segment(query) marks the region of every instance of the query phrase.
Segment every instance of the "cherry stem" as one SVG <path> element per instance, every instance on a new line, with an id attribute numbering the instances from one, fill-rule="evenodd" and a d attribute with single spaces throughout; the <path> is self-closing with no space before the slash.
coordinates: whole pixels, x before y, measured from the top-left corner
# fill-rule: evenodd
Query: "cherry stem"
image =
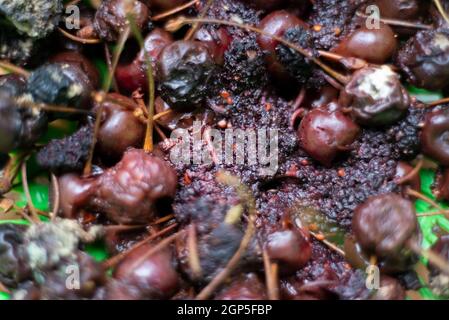
<path id="1" fill-rule="evenodd" d="M 167 31 L 176 31 L 181 27 L 186 24 L 190 24 L 198 22 L 205 24 L 212 24 L 225 25 L 239 28 L 258 33 L 273 39 L 298 52 L 309 59 L 321 68 L 330 75 L 343 84 L 347 84 L 349 82 L 350 78 L 334 70 L 312 55 L 312 53 L 305 49 L 281 37 L 276 36 L 262 30 L 256 27 L 249 25 L 236 22 L 220 20 L 218 19 L 192 18 L 180 17 L 175 19 L 168 22 L 165 27 Z"/>
<path id="2" fill-rule="evenodd" d="M 16 178 L 18 174 L 22 164 L 25 160 L 27 156 L 27 153 L 20 153 L 17 155 L 11 156 L 7 163 L 5 167 L 2 171 L 0 175 L 0 196 L 8 192 L 12 187 L 14 179 Z"/>
<path id="3" fill-rule="evenodd" d="M 190 30 L 187 33 L 184 38 L 184 40 L 190 40 L 199 27 L 200 26 L 200 22 L 195 22 L 197 23 L 194 23 Z M 201 19 L 205 18 L 214 1 L 215 0 L 208 0 L 208 1 L 202 11 L 198 17 L 200 19 Z"/>
<path id="4" fill-rule="evenodd" d="M 401 178 L 396 181 L 397 184 L 403 184 L 409 181 L 415 177 L 420 171 L 423 166 L 424 162 L 424 160 L 422 159 L 420 159 L 413 170 L 408 173 L 408 174 Z"/>
<path id="5" fill-rule="evenodd" d="M 429 30 L 432 29 L 432 26 L 419 23 L 410 22 L 399 20 L 393 19 L 388 19 L 382 18 L 377 20 L 388 25 L 392 25 L 393 26 L 410 28 L 421 29 Z M 362 18 L 368 18 L 368 16 L 360 12 L 357 12 L 356 15 Z"/>
<path id="6" fill-rule="evenodd" d="M 73 41 L 84 44 L 96 44 L 101 43 L 101 40 L 99 39 L 87 39 L 83 38 L 73 35 L 70 33 L 59 27 L 58 26 L 58 31 L 64 36 L 68 38 Z"/>
<path id="7" fill-rule="evenodd" d="M 429 260 L 429 262 L 446 274 L 449 275 L 449 265 L 447 261 L 441 256 L 435 252 L 430 249 L 425 249 L 420 246 L 416 241 L 412 240 L 407 243 L 408 247 L 414 252 L 418 255 Z"/>
<path id="8" fill-rule="evenodd" d="M 190 267 L 192 271 L 193 278 L 196 279 L 200 279 L 202 274 L 202 270 L 200 260 L 198 249 L 196 226 L 193 222 L 188 228 L 188 236 L 187 240 L 188 252 L 188 262 Z"/>
<path id="9" fill-rule="evenodd" d="M 449 103 L 449 97 L 445 97 L 447 98 L 444 98 L 431 102 L 428 104 L 426 105 L 429 107 L 434 107 L 442 104 Z"/>
<path id="10" fill-rule="evenodd" d="M 28 78 L 30 74 L 31 73 L 26 70 L 17 66 L 6 61 L 0 61 L 0 68 L 4 69 L 9 72 L 21 75 L 27 78 Z"/>
<path id="11" fill-rule="evenodd" d="M 201 0 L 193 0 L 191 1 L 179 6 L 172 9 L 159 14 L 151 18 L 152 21 L 158 21 L 168 17 L 186 9 L 194 5 L 200 1 Z"/>
<path id="12" fill-rule="evenodd" d="M 4 292 L 5 293 L 10 294 L 10 292 L 8 288 L 2 283 L 0 281 L 0 292 Z"/>
<path id="13" fill-rule="evenodd" d="M 343 257 L 347 256 L 346 255 L 346 253 L 340 248 L 336 245 L 329 241 L 324 238 L 324 237 L 317 234 L 316 233 L 309 230 L 308 232 L 317 240 L 324 244 L 332 250 L 336 252 Z"/>
<path id="14" fill-rule="evenodd" d="M 272 263 L 266 249 L 264 247 L 263 252 L 263 258 L 265 274 L 265 278 L 266 282 L 268 297 L 269 300 L 279 300 L 279 287 L 278 266 L 276 263 Z"/>
<path id="15" fill-rule="evenodd" d="M 28 100 L 17 98 L 15 100 L 16 104 L 20 107 L 30 108 L 34 108 L 42 110 L 49 112 L 55 112 L 73 114 L 81 114 L 90 115 L 94 114 L 91 111 L 87 110 L 80 109 L 63 106 L 49 104 L 43 103 L 36 103 Z"/>
<path id="16" fill-rule="evenodd" d="M 174 214 L 170 214 L 164 217 L 160 218 L 151 224 L 152 225 L 158 225 L 168 221 L 174 218 L 175 216 Z"/>
<path id="17" fill-rule="evenodd" d="M 143 148 L 145 152 L 150 153 L 153 151 L 154 147 L 153 136 L 154 122 L 155 98 L 155 82 L 153 74 L 153 70 L 152 59 L 148 54 L 145 48 L 143 37 L 135 22 L 134 17 L 128 14 L 128 19 L 133 33 L 140 47 L 143 51 L 147 67 L 147 76 L 149 88 L 149 97 L 147 121 L 146 131 L 144 144 Z"/>
<path id="18" fill-rule="evenodd" d="M 40 223 L 40 219 L 32 200 L 29 187 L 27 173 L 26 161 L 24 161 L 21 166 L 22 183 L 24 191 L 24 192 L 27 202 L 29 208 L 31 213 L 31 217 L 34 223 Z"/>
<path id="19" fill-rule="evenodd" d="M 415 197 L 426 202 L 432 206 L 439 210 L 444 210 L 440 205 L 428 197 L 421 193 L 410 188 L 409 187 L 406 191 L 408 195 Z"/>
<path id="20" fill-rule="evenodd" d="M 160 231 L 146 238 L 135 244 L 131 247 L 130 248 L 103 262 L 103 268 L 108 269 L 115 266 L 124 258 L 129 254 L 135 250 L 155 239 L 171 231 L 177 227 L 178 225 L 175 223 Z"/>
<path id="21" fill-rule="evenodd" d="M 172 109 L 171 109 L 164 111 L 156 114 L 155 116 L 154 114 L 153 120 L 155 121 L 167 115 L 169 115 L 174 112 Z"/>
<path id="22" fill-rule="evenodd" d="M 449 18 L 440 1 L 441 0 L 434 0 L 434 3 L 437 8 L 437 9 L 447 23 L 449 24 Z"/>
<path id="23" fill-rule="evenodd" d="M 105 43 L 104 45 L 105 57 L 108 69 L 109 74 L 112 74 L 113 72 L 110 50 L 108 44 Z M 118 86 L 116 81 L 114 76 L 112 80 L 112 85 L 115 92 L 119 92 Z"/>
<path id="24" fill-rule="evenodd" d="M 51 182 L 53 191 L 53 195 L 52 212 L 50 215 L 51 221 L 55 221 L 54 220 L 58 214 L 60 202 L 60 197 L 59 184 L 58 180 L 54 174 L 52 172 L 51 174 Z"/>
<path id="25" fill-rule="evenodd" d="M 353 57 L 347 57 L 331 52 L 320 50 L 317 51 L 320 56 L 324 57 L 333 61 L 335 61 L 341 64 L 346 68 L 348 69 L 355 70 L 360 69 L 368 65 L 367 61 L 364 60 L 359 58 Z"/>
<path id="26" fill-rule="evenodd" d="M 417 217 L 427 217 L 441 215 L 445 215 L 449 220 L 449 210 L 437 210 L 439 211 L 431 212 L 421 213 L 417 214 Z"/>

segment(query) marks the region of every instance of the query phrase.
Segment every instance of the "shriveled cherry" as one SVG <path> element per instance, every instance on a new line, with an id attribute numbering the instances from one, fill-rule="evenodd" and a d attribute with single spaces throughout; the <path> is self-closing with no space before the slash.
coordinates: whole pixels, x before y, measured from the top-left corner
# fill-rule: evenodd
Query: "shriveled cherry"
<path id="1" fill-rule="evenodd" d="M 156 63 L 162 50 L 168 45 L 172 43 L 173 39 L 171 34 L 160 28 L 156 28 L 145 37 L 144 42 L 144 49 L 140 50 L 137 56 L 130 64 L 124 65 L 118 65 L 116 71 L 115 76 L 118 86 L 125 91 L 130 93 L 140 89 L 144 91 L 148 90 L 147 69 L 148 65 L 147 64 L 146 57 L 151 58 L 153 73 L 157 73 Z"/>
<path id="2" fill-rule="evenodd" d="M 109 41 L 117 41 L 121 33 L 123 33 L 128 23 L 128 14 L 132 15 L 136 24 L 139 29 L 142 29 L 149 17 L 149 10 L 147 6 L 141 2 L 136 0 L 128 1 L 130 0 L 107 0 L 102 2 L 96 13 L 94 21 L 94 28 L 100 38 Z"/>
<path id="3" fill-rule="evenodd" d="M 198 106 L 209 91 L 209 82 L 215 70 L 215 63 L 207 45 L 197 41 L 177 41 L 163 49 L 158 61 L 158 72 L 159 88 L 161 95 L 172 107 L 184 109 L 190 107 Z"/>
<path id="4" fill-rule="evenodd" d="M 360 128 L 348 117 L 340 111 L 330 111 L 318 108 L 309 112 L 302 120 L 297 132 L 301 146 L 310 156 L 321 163 L 326 166 L 330 166 L 335 157 L 342 151 L 348 148 L 355 140 L 359 134 Z"/>
<path id="5" fill-rule="evenodd" d="M 381 24 L 379 28 L 371 29 L 364 27 L 356 30 L 347 37 L 342 40 L 335 50 L 335 52 L 344 56 L 360 58 L 372 63 L 381 64 L 387 61 L 393 55 L 397 48 L 398 42 L 392 29 L 387 24 Z"/>
<path id="6" fill-rule="evenodd" d="M 340 98 L 340 104 L 344 107 L 350 107 L 352 116 L 361 124 L 375 126 L 383 126 L 392 124 L 399 120 L 406 112 L 411 101 L 410 96 L 400 82 L 399 75 L 392 71 L 390 67 L 384 65 L 379 67 L 372 66 L 366 67 L 354 73 L 351 79 L 342 92 Z"/>
<path id="7" fill-rule="evenodd" d="M 425 154 L 440 162 L 442 165 L 449 166 L 449 109 L 443 109 L 438 111 L 432 112 L 426 115 L 423 130 L 422 128 L 421 139 L 422 149 Z"/>

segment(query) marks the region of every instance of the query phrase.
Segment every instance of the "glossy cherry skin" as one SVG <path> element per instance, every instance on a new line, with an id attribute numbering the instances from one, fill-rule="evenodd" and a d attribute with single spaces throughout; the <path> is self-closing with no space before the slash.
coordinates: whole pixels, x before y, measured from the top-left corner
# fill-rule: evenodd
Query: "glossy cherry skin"
<path id="1" fill-rule="evenodd" d="M 127 93 L 131 93 L 139 89 L 140 89 L 145 93 L 148 89 L 147 70 L 148 66 L 146 60 L 146 56 L 150 57 L 153 69 L 153 73 L 156 77 L 157 68 L 156 67 L 156 63 L 162 50 L 168 45 L 172 43 L 173 39 L 171 34 L 160 28 L 157 28 L 150 32 L 144 40 L 144 49 L 140 51 L 134 61 L 127 65 L 119 65 L 116 70 L 115 76 L 118 86 Z"/>
<path id="2" fill-rule="evenodd" d="M 132 147 L 138 147 L 143 145 L 146 127 L 134 114 L 135 109 L 128 107 L 134 105 L 134 101 L 124 96 L 112 93 L 108 96 L 114 100 L 102 102 L 102 122 L 98 134 L 98 142 L 97 147 L 102 156 L 111 158 L 117 160 L 121 158 L 126 150 Z"/>
<path id="3" fill-rule="evenodd" d="M 417 18 L 420 13 L 421 6 L 419 2 L 424 2 L 419 0 L 376 0 L 375 3 L 379 8 L 381 17 L 386 18 L 402 20 L 411 20 Z"/>
<path id="4" fill-rule="evenodd" d="M 271 13 L 262 19 L 258 27 L 263 31 L 278 37 L 283 37 L 287 30 L 296 27 L 300 27 L 307 28 L 307 24 L 296 16 L 284 10 L 279 10 Z M 277 78 L 282 79 L 289 79 L 287 72 L 280 62 L 277 61 L 276 56 L 276 48 L 280 43 L 271 37 L 263 35 L 258 35 L 257 40 L 260 47 L 269 53 L 266 59 L 268 68 L 271 74 Z"/>
<path id="5" fill-rule="evenodd" d="M 125 299 L 132 298 L 134 291 L 138 299 L 167 299 L 173 296 L 178 290 L 180 283 L 180 279 L 176 269 L 172 252 L 170 248 L 162 250 L 146 258 L 142 259 L 147 252 L 153 248 L 152 245 L 145 245 L 132 251 L 121 261 L 114 271 L 113 278 L 122 284 L 115 287 L 118 289 L 122 288 L 122 290 L 109 290 L 108 295 L 108 299 Z"/>
<path id="6" fill-rule="evenodd" d="M 363 250 L 368 256 L 372 255 L 376 255 L 382 264 L 382 259 L 399 261 L 410 258 L 410 251 L 407 246 L 409 241 L 418 241 L 419 237 L 417 218 L 413 203 L 396 194 L 390 193 L 368 198 L 365 202 L 358 206 L 354 212 L 352 225 L 355 237 Z"/>
<path id="7" fill-rule="evenodd" d="M 196 32 L 193 37 L 195 40 L 199 41 L 208 45 L 211 53 L 215 60 L 218 65 L 223 65 L 224 61 L 224 54 L 228 49 L 232 41 L 232 38 L 228 31 L 224 27 L 217 29 L 206 28 L 202 27 Z"/>
<path id="8" fill-rule="evenodd" d="M 121 0 L 108 0 L 102 2 L 96 13 L 94 21 L 94 27 L 96 32 L 101 39 L 108 41 L 117 41 L 121 33 L 123 33 L 128 23 L 127 14 L 133 14 L 135 23 L 139 29 L 142 29 L 149 17 L 149 10 L 147 6 L 141 2 L 136 0 L 135 1 Z"/>
<path id="9" fill-rule="evenodd" d="M 425 154 L 440 162 L 443 166 L 449 166 L 449 109 L 443 109 L 441 110 L 427 114 L 425 120 L 421 135 L 421 139 L 422 149 Z"/>
<path id="10" fill-rule="evenodd" d="M 295 229 L 279 231 L 270 234 L 267 238 L 266 247 L 268 254 L 272 260 L 279 262 L 282 274 L 289 274 L 301 268 L 310 260 L 312 252 L 312 247 L 308 238 L 301 232 Z"/>
<path id="11" fill-rule="evenodd" d="M 395 179 L 398 180 L 408 175 L 414 169 L 412 166 L 405 162 L 401 161 L 399 161 L 396 168 Z M 420 175 L 416 174 L 412 179 L 406 182 L 406 184 L 410 186 L 412 189 L 417 190 L 421 190 L 421 182 Z"/>
<path id="12" fill-rule="evenodd" d="M 356 139 L 359 133 L 360 129 L 358 125 L 340 111 L 330 111 L 323 109 L 314 109 L 307 114 L 302 120 L 297 132 L 301 146 L 310 156 L 325 166 L 330 166 L 337 154 L 352 144 Z"/>
<path id="13" fill-rule="evenodd" d="M 410 38 L 398 53 L 397 58 L 397 64 L 406 75 L 409 82 L 414 85 L 420 88 L 424 88 L 430 90 L 440 90 L 446 87 L 449 80 L 449 33 L 442 29 L 438 30 L 431 30 L 419 31 L 414 37 Z"/>
<path id="14" fill-rule="evenodd" d="M 335 50 L 336 53 L 348 57 L 354 57 L 363 59 L 371 63 L 382 64 L 392 57 L 396 50 L 398 45 L 398 42 L 392 29 L 387 24 L 381 24 L 379 29 L 369 29 L 365 27 L 356 30 L 347 37 L 342 40 Z"/>
<path id="15" fill-rule="evenodd" d="M 379 67 L 375 66 L 371 66 L 361 69 L 353 74 L 349 82 L 341 92 L 339 102 L 342 107 L 350 108 L 352 115 L 358 123 L 369 126 L 386 126 L 394 123 L 403 117 L 410 105 L 411 99 L 407 91 L 402 85 L 400 81 L 399 75 L 393 72 L 390 67 L 384 65 Z"/>

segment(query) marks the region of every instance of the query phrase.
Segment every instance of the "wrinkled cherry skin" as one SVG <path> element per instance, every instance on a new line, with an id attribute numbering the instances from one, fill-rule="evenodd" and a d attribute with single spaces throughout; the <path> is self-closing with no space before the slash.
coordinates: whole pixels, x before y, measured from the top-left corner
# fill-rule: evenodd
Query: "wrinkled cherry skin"
<path id="1" fill-rule="evenodd" d="M 217 29 L 207 28 L 203 27 L 196 31 L 193 37 L 195 40 L 199 41 L 208 45 L 211 53 L 215 60 L 218 65 L 223 65 L 224 61 L 224 54 L 228 49 L 232 41 L 232 37 L 226 29 L 222 27 Z"/>
<path id="2" fill-rule="evenodd" d="M 449 80 L 449 33 L 442 30 L 426 30 L 424 31 L 419 31 L 414 37 L 410 38 L 398 53 L 397 58 L 397 64 L 406 75 L 410 83 L 420 88 L 424 88 L 430 90 L 440 90 L 446 87 Z"/>
<path id="3" fill-rule="evenodd" d="M 424 126 L 421 133 L 421 139 L 422 149 L 425 154 L 440 162 L 443 166 L 449 166 L 449 109 L 443 109 L 438 111 L 427 114 L 425 119 Z"/>
<path id="4" fill-rule="evenodd" d="M 62 52 L 55 55 L 48 60 L 53 63 L 64 63 L 71 64 L 75 65 L 85 72 L 94 88 L 98 88 L 99 84 L 99 75 L 98 71 L 94 65 L 84 56 L 81 53 L 73 51 L 65 51 L 67 52 Z"/>
<path id="5" fill-rule="evenodd" d="M 165 161 L 155 156 L 148 154 L 142 150 L 134 149 L 129 149 L 124 155 L 121 161 L 115 166 L 107 170 L 98 177 L 98 182 L 97 187 L 89 200 L 88 206 L 92 211 L 105 214 L 107 218 L 114 222 L 121 224 L 143 224 L 148 223 L 156 217 L 156 210 L 155 206 L 157 201 L 168 198 L 173 198 L 175 194 L 177 186 L 177 176 L 173 168 Z"/>
<path id="6" fill-rule="evenodd" d="M 180 280 L 176 268 L 171 248 L 164 249 L 152 255 L 145 259 L 141 259 L 148 251 L 152 249 L 152 245 L 145 245 L 132 251 L 118 264 L 113 274 L 113 278 L 120 283 L 110 287 L 107 293 L 109 299 L 130 299 L 134 298 L 145 299 L 168 299 L 176 293 L 180 284 Z"/>
<path id="7" fill-rule="evenodd" d="M 342 91 L 340 95 L 339 102 L 342 107 L 347 107 L 351 109 L 351 114 L 359 124 L 370 126 L 386 126 L 394 123 L 404 116 L 411 102 L 411 99 L 406 89 L 403 87 L 397 74 L 391 71 L 390 67 L 383 66 L 379 67 L 366 67 L 354 73 L 349 82 Z M 374 77 L 374 74 L 385 73 L 382 80 L 380 82 L 378 77 Z M 388 93 L 386 96 L 380 93 L 385 92 L 387 87 Z M 376 88 L 379 84 L 383 89 Z M 369 85 L 360 86 L 365 83 L 369 83 Z M 366 91 L 371 89 L 371 92 Z"/>
<path id="8" fill-rule="evenodd" d="M 412 166 L 405 162 L 401 161 L 399 161 L 396 168 L 395 177 L 396 180 L 399 180 L 404 177 L 408 175 L 414 169 Z M 421 182 L 420 175 L 416 174 L 412 179 L 406 182 L 406 184 L 410 186 L 413 190 L 421 190 Z"/>
<path id="9" fill-rule="evenodd" d="M 359 126 L 352 121 L 352 119 L 343 114 L 341 111 L 330 111 L 322 109 L 314 109 L 307 114 L 302 120 L 297 132 L 301 146 L 310 156 L 325 166 L 330 166 L 337 154 L 352 144 L 356 139 L 360 131 Z"/>
<path id="10" fill-rule="evenodd" d="M 146 56 L 150 57 L 154 75 L 157 71 L 156 64 L 160 54 L 165 47 L 173 42 L 173 38 L 171 34 L 164 30 L 159 28 L 157 28 L 150 32 L 144 40 L 144 48 L 138 54 L 134 61 L 127 65 L 118 65 L 116 71 L 115 76 L 118 86 L 123 90 L 129 93 L 131 93 L 139 89 L 143 90 L 145 93 L 148 89 L 147 70 L 147 62 L 145 58 Z"/>
<path id="11" fill-rule="evenodd" d="M 363 59 L 371 63 L 382 64 L 392 57 L 396 50 L 398 45 L 398 42 L 392 29 L 387 24 L 381 24 L 379 29 L 370 29 L 363 27 L 355 31 L 347 37 L 343 39 L 334 51 L 339 54 L 348 57 L 354 57 Z"/>
<path id="12" fill-rule="evenodd" d="M 102 2 L 96 13 L 94 21 L 94 28 L 100 38 L 107 41 L 117 41 L 120 35 L 124 30 L 128 22 L 127 16 L 128 12 L 134 16 L 134 20 L 138 28 L 142 29 L 145 24 L 148 20 L 150 12 L 147 6 L 141 2 L 136 0 L 131 2 L 131 6 L 129 8 L 128 5 L 129 1 L 125 0 L 107 0 Z"/>
<path id="13" fill-rule="evenodd" d="M 408 241 L 418 241 L 419 237 L 418 224 L 413 203 L 396 194 L 390 193 L 369 198 L 355 209 L 352 224 L 355 237 L 364 252 L 367 256 L 376 255 L 379 260 L 379 266 L 387 268 L 391 271 L 395 269 L 401 269 L 406 267 L 406 261 L 413 260 L 414 256 L 408 248 Z"/>
<path id="14" fill-rule="evenodd" d="M 401 285 L 398 280 L 388 276 L 382 274 L 380 281 L 380 288 L 374 290 L 374 294 L 370 298 L 370 300 L 383 300 L 387 301 L 396 300 L 403 300 L 406 298 L 406 294 L 405 290 Z"/>
<path id="15" fill-rule="evenodd" d="M 102 122 L 98 134 L 98 140 L 97 147 L 102 156 L 114 159 L 120 159 L 128 148 L 133 147 L 137 147 L 143 145 L 146 127 L 133 113 L 134 110 L 126 106 L 134 105 L 134 101 L 124 96 L 113 93 L 108 96 L 114 99 L 111 101 L 105 100 L 102 104 Z"/>
<path id="16" fill-rule="evenodd" d="M 295 229 L 291 229 L 289 230 L 279 231 L 272 233 L 267 237 L 266 246 L 267 252 L 272 261 L 278 261 L 281 268 L 281 273 L 286 274 L 292 273 L 301 268 L 310 260 L 312 252 L 312 247 L 308 237 L 300 231 Z"/>
<path id="17" fill-rule="evenodd" d="M 294 15 L 284 10 L 279 10 L 271 13 L 262 19 L 258 27 L 263 31 L 275 36 L 283 37 L 287 30 L 298 26 L 307 29 L 308 27 L 306 23 Z M 266 58 L 268 69 L 273 76 L 280 79 L 286 79 L 290 78 L 287 72 L 280 62 L 277 61 L 276 54 L 276 48 L 279 44 L 279 42 L 270 37 L 263 35 L 258 35 L 257 41 L 262 50 L 269 52 Z"/>
<path id="18" fill-rule="evenodd" d="M 255 273 L 251 273 L 240 276 L 232 282 L 220 292 L 215 296 L 215 300 L 266 300 L 267 298 L 265 293 L 266 289 L 264 285 Z"/>
<path id="19" fill-rule="evenodd" d="M 162 98 L 174 108 L 184 109 L 198 106 L 203 100 L 208 93 L 209 89 L 208 85 L 216 67 L 215 62 L 211 54 L 207 45 L 197 41 L 177 41 L 172 44 L 164 48 L 159 58 L 157 66 L 158 72 L 159 88 Z"/>

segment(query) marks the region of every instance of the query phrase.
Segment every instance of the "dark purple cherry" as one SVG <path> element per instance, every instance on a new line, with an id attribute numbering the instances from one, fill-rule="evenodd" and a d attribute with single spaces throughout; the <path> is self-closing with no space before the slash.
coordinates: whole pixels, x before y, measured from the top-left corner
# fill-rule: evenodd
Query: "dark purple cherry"
<path id="1" fill-rule="evenodd" d="M 312 253 L 312 247 L 310 242 L 306 236 L 301 231 L 293 229 L 288 229 L 290 230 L 277 231 L 268 235 L 266 242 L 266 249 L 272 261 L 279 262 L 282 274 L 292 273 L 301 268 L 310 260 Z"/>
<path id="2" fill-rule="evenodd" d="M 369 29 L 365 27 L 358 29 L 342 40 L 334 51 L 339 54 L 348 57 L 354 57 L 363 59 L 371 63 L 382 64 L 392 57 L 397 48 L 398 44 L 395 34 L 389 26 L 385 24 L 381 24 L 379 29 Z"/>
<path id="3" fill-rule="evenodd" d="M 130 14 L 134 17 L 134 21 L 139 29 L 142 29 L 145 24 L 148 20 L 150 12 L 147 6 L 141 2 L 136 0 L 128 1 L 130 0 L 106 0 L 101 2 L 101 4 L 96 13 L 94 21 L 94 27 L 96 32 L 101 39 L 108 41 L 117 41 L 121 33 L 123 33 L 128 23 L 127 15 Z"/>
<path id="4" fill-rule="evenodd" d="M 389 67 L 384 65 L 382 66 L 372 66 L 366 67 L 354 73 L 350 81 L 341 93 L 340 100 L 341 106 L 350 108 L 352 115 L 360 124 L 374 126 L 381 126 L 390 125 L 394 123 L 404 116 L 411 102 L 410 96 L 402 85 L 399 76 Z"/>
<path id="5" fill-rule="evenodd" d="M 422 149 L 425 154 L 440 162 L 443 166 L 449 166 L 449 109 L 443 109 L 438 111 L 427 114 L 425 120 L 421 135 L 421 139 Z"/>
<path id="6" fill-rule="evenodd" d="M 232 38 L 228 31 L 224 28 L 215 29 L 202 27 L 194 35 L 194 39 L 208 45 L 211 53 L 215 60 L 218 65 L 223 65 L 224 61 L 224 54 L 228 49 L 232 41 Z"/>
<path id="7" fill-rule="evenodd" d="M 258 27 L 263 31 L 275 36 L 283 37 L 287 30 L 297 27 L 308 28 L 307 24 L 296 16 L 284 10 L 279 10 L 271 13 L 262 19 Z M 268 70 L 277 78 L 282 79 L 290 78 L 284 67 L 276 58 L 276 48 L 280 43 L 271 37 L 263 35 L 259 35 L 257 38 L 258 43 L 262 49 L 268 52 L 267 61 Z"/>
<path id="8" fill-rule="evenodd" d="M 150 57 L 152 62 L 153 72 L 156 76 L 157 67 L 155 66 L 160 54 L 165 47 L 173 42 L 172 35 L 164 30 L 159 28 L 157 28 L 150 32 L 144 40 L 144 50 L 142 49 L 131 63 L 127 65 L 119 65 L 116 70 L 115 76 L 118 86 L 126 92 L 131 93 L 139 89 L 146 91 L 148 90 L 147 70 L 148 64 L 147 66 L 146 56 Z"/>
<path id="9" fill-rule="evenodd" d="M 158 64 L 158 72 L 159 88 L 162 97 L 166 101 L 174 108 L 178 108 L 182 109 L 195 107 L 199 105 L 210 91 L 209 87 L 210 81 L 216 67 L 214 59 L 210 53 L 207 45 L 197 41 L 177 41 L 172 44 L 164 48 L 159 57 Z"/>
<path id="10" fill-rule="evenodd" d="M 355 237 L 365 254 L 369 257 L 373 254 L 377 256 L 381 267 L 400 270 L 406 266 L 408 261 L 413 261 L 415 257 L 408 248 L 409 241 L 418 241 L 419 237 L 418 224 L 415 210 L 412 202 L 396 194 L 390 193 L 369 198 L 355 209 L 352 224 Z"/>
<path id="11" fill-rule="evenodd" d="M 168 299 L 176 293 L 180 284 L 180 279 L 176 270 L 176 266 L 171 249 L 167 248 L 145 258 L 145 254 L 154 247 L 151 245 L 144 245 L 128 254 L 114 270 L 113 277 L 118 283 L 110 286 L 107 294 L 109 299 Z"/>
<path id="12" fill-rule="evenodd" d="M 140 147 L 143 143 L 145 132 L 145 124 L 140 121 L 134 113 L 135 109 L 130 108 L 135 104 L 133 100 L 121 95 L 113 93 L 109 95 L 110 99 L 102 103 L 102 121 L 98 135 L 98 142 L 97 147 L 99 152 L 105 157 L 117 160 L 121 158 L 126 150 L 132 147 Z"/>
<path id="13" fill-rule="evenodd" d="M 420 88 L 424 88 L 430 90 L 440 90 L 446 87 L 449 80 L 449 33 L 442 29 L 440 30 L 431 30 L 419 31 L 416 35 L 409 39 L 398 53 L 396 60 L 398 65 L 405 74 L 410 83 Z"/>
<path id="14" fill-rule="evenodd" d="M 310 156 L 321 163 L 326 166 L 330 166 L 335 157 L 342 151 L 348 148 L 356 139 L 359 133 L 360 129 L 352 120 L 340 111 L 330 111 L 323 109 L 314 109 L 303 118 L 297 131 L 301 146 Z"/>

